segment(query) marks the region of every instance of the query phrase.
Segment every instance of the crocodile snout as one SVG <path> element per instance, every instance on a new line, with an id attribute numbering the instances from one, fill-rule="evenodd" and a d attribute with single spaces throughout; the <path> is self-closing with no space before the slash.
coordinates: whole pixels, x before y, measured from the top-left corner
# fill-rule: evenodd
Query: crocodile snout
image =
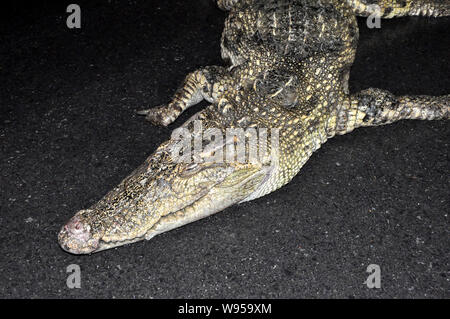
<path id="1" fill-rule="evenodd" d="M 66 251 L 75 254 L 85 254 L 90 253 L 94 251 L 98 248 L 99 244 L 99 240 L 93 237 L 91 231 L 91 227 L 87 223 L 83 222 L 79 215 L 82 212 L 79 212 L 68 221 L 62 228 L 59 233 L 58 238 L 60 246 Z"/>

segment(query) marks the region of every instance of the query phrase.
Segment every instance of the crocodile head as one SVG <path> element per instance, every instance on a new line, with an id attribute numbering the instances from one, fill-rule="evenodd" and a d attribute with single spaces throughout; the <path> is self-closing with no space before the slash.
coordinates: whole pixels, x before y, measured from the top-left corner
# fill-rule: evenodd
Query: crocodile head
<path id="1" fill-rule="evenodd" d="M 59 243 L 64 250 L 76 254 L 84 254 L 96 252 L 145 239 L 149 239 L 156 235 L 215 213 L 233 204 L 247 200 L 251 195 L 254 199 L 255 194 L 270 176 L 271 165 L 264 165 L 259 162 L 216 161 L 209 158 L 215 152 L 204 152 L 194 161 L 189 163 L 173 159 L 173 148 L 176 143 L 172 139 L 163 144 L 138 168 L 98 202 L 88 209 L 77 212 L 62 228 L 59 234 Z"/>

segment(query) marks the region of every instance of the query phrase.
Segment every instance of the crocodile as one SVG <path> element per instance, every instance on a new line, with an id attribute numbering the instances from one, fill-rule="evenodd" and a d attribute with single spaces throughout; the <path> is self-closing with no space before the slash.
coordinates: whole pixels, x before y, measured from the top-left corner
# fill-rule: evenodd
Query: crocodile
<path id="1" fill-rule="evenodd" d="M 334 136 L 348 133 L 359 127 L 383 125 L 404 119 L 438 120 L 450 118 L 450 95 L 436 96 L 414 95 L 397 96 L 385 90 L 373 88 L 353 93 L 349 91 L 348 83 L 351 65 L 354 61 L 359 34 L 356 16 L 383 18 L 417 15 L 438 17 L 450 15 L 450 4 L 448 0 L 263 0 L 217 0 L 218 7 L 228 12 L 221 39 L 221 55 L 225 62 L 223 66 L 209 66 L 189 73 L 169 104 L 138 111 L 154 124 L 166 126 L 174 122 L 183 111 L 203 100 L 209 101 L 209 105 L 193 116 L 179 128 L 195 137 L 209 130 L 218 130 L 225 138 L 200 139 L 201 152 L 180 160 L 178 149 L 180 140 L 174 135 L 160 146 L 136 169 L 117 186 L 91 207 L 78 211 L 61 229 L 58 235 L 59 244 L 65 251 L 75 254 L 88 254 L 146 239 L 218 212 L 232 205 L 261 197 L 287 184 L 299 171 L 312 154 L 326 141 Z M 237 160 L 234 152 L 228 161 L 223 160 L 223 150 L 229 150 L 248 138 L 252 128 L 276 138 L 276 143 L 268 143 L 258 160 Z M 253 150 L 261 151 L 263 143 L 244 143 L 243 155 L 248 155 Z M 231 128 L 245 130 L 245 135 L 235 135 L 229 139 L 225 132 Z"/>

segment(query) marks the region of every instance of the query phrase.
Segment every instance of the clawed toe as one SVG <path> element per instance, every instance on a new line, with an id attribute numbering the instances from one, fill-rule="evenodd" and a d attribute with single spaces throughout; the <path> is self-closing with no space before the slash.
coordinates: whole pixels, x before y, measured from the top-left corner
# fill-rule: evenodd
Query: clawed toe
<path id="1" fill-rule="evenodd" d="M 146 109 L 144 110 L 138 110 L 137 109 L 136 114 L 141 115 L 146 115 L 150 113 L 151 111 L 151 109 Z"/>
<path id="2" fill-rule="evenodd" d="M 158 107 L 142 110 L 136 111 L 136 113 L 140 115 L 144 115 L 146 120 L 150 122 L 155 125 L 158 125 L 167 126 L 172 122 L 169 117 L 163 115 L 165 107 L 163 106 L 158 106 Z"/>

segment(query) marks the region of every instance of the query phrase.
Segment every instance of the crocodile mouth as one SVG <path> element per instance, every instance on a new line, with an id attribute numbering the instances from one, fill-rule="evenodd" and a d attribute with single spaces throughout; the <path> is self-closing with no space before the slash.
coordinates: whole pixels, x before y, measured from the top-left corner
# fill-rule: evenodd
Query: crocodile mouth
<path id="1" fill-rule="evenodd" d="M 210 189 L 206 189 L 198 193 L 197 199 L 186 203 L 185 205 L 176 210 L 171 211 L 163 215 L 158 219 L 147 229 L 143 229 L 140 233 L 144 233 L 131 238 L 117 239 L 105 239 L 108 237 L 98 233 L 93 232 L 89 222 L 80 217 L 83 213 L 92 213 L 93 209 L 82 210 L 76 213 L 61 229 L 58 235 L 58 240 L 59 244 L 63 250 L 72 254 L 90 254 L 120 246 L 137 242 L 145 239 L 148 240 L 156 235 L 174 228 L 178 227 L 180 223 L 175 222 L 176 226 L 167 226 L 167 221 L 176 219 L 177 214 L 182 216 L 189 209 L 193 209 L 198 202 L 199 202 L 209 193 Z"/>
<path id="2" fill-rule="evenodd" d="M 83 236 L 79 236 L 79 235 L 73 232 L 73 226 L 68 225 L 73 223 L 73 219 L 77 216 L 74 216 L 60 231 L 58 237 L 59 244 L 61 248 L 65 251 L 69 253 L 78 255 L 83 254 L 90 254 L 102 251 L 108 249 L 120 246 L 137 242 L 145 239 L 145 235 L 136 237 L 132 239 L 117 240 L 113 240 L 107 241 L 100 238 L 96 238 L 96 236 L 91 234 L 86 230 Z M 89 228 L 89 226 L 85 224 L 81 227 Z"/>
<path id="3" fill-rule="evenodd" d="M 59 243 L 62 249 L 73 254 L 89 254 L 151 238 L 162 233 L 206 217 L 258 194 L 261 185 L 266 183 L 272 172 L 271 166 L 251 165 L 246 164 L 237 168 L 232 166 L 211 165 L 207 168 L 196 167 L 194 171 L 185 172 L 178 175 L 178 184 L 184 187 L 176 187 L 169 183 L 158 183 L 163 186 L 155 195 L 155 188 L 146 191 L 146 195 L 141 194 L 124 202 L 123 190 L 119 186 L 119 194 L 115 190 L 107 195 L 98 203 L 89 209 L 78 211 L 61 229 L 58 236 Z M 197 182 L 189 182 L 194 187 L 185 187 L 187 180 L 192 180 L 194 176 L 198 177 Z M 108 201 L 118 196 L 122 199 L 118 203 L 112 204 Z M 140 182 L 141 178 L 136 178 L 136 183 L 123 184 L 132 188 Z M 202 172 L 206 177 L 200 178 Z"/>

